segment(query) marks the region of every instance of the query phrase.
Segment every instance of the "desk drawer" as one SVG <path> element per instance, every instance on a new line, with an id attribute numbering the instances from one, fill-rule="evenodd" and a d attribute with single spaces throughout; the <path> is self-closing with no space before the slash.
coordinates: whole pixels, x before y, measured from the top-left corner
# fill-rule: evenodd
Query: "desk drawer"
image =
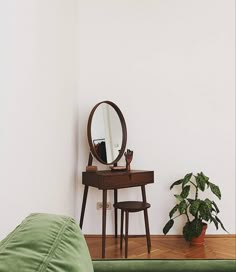
<path id="1" fill-rule="evenodd" d="M 110 175 L 104 176 L 99 178 L 99 187 L 105 189 L 122 188 L 138 186 L 143 185 L 154 182 L 154 172 L 152 171 L 148 171 L 146 172 L 134 172 L 136 173 L 128 172 L 120 173 L 116 175 Z"/>

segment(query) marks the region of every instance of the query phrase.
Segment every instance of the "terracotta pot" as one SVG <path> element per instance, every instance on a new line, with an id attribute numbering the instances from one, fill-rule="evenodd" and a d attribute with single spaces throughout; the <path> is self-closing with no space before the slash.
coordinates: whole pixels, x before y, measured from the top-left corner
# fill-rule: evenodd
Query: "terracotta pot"
<path id="1" fill-rule="evenodd" d="M 204 240 L 205 234 L 207 228 L 207 224 L 203 224 L 203 228 L 201 234 L 197 237 L 193 237 L 191 241 L 191 245 L 198 246 L 200 246 L 204 244 Z"/>

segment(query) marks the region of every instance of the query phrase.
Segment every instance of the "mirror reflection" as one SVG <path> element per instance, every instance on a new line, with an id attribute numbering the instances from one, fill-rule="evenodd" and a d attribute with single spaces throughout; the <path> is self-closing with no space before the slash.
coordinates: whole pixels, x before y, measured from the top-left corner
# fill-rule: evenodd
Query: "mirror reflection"
<path id="1" fill-rule="evenodd" d="M 114 108 L 109 104 L 104 102 L 99 105 L 94 112 L 91 124 L 91 137 L 94 150 L 99 158 L 105 163 L 108 164 L 114 162 L 117 158 L 121 149 L 122 145 L 123 137 L 121 122 L 119 116 Z"/>

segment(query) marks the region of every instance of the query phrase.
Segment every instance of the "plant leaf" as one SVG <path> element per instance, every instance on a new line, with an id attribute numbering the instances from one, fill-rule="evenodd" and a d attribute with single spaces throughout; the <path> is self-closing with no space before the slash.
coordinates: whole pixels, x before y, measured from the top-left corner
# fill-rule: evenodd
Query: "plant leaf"
<path id="1" fill-rule="evenodd" d="M 204 179 L 201 174 L 197 174 L 197 176 L 195 176 L 197 185 L 201 191 L 204 191 L 205 189 L 205 185 L 206 183 Z"/>
<path id="2" fill-rule="evenodd" d="M 208 178 L 203 172 L 200 172 L 200 174 L 206 182 L 207 181 L 209 180 L 209 176 Z"/>
<path id="3" fill-rule="evenodd" d="M 201 201 L 199 208 L 200 215 L 203 220 L 208 221 L 209 221 L 209 220 L 211 216 L 211 209 L 209 209 L 208 205 L 203 201 Z"/>
<path id="4" fill-rule="evenodd" d="M 189 222 L 187 222 L 183 228 L 183 235 L 186 241 L 191 241 L 191 240 L 193 236 L 192 237 L 191 227 L 191 223 Z"/>
<path id="5" fill-rule="evenodd" d="M 188 173 L 190 174 L 186 174 L 183 180 L 182 187 L 184 187 L 190 180 L 192 176 L 192 173 Z"/>
<path id="6" fill-rule="evenodd" d="M 223 224 L 220 219 L 216 216 L 215 217 L 215 218 L 220 224 L 223 230 L 227 232 L 228 234 L 228 232 L 225 228 Z"/>
<path id="7" fill-rule="evenodd" d="M 197 214 L 201 201 L 198 199 L 196 200 L 194 200 L 191 204 L 189 210 L 190 213 L 194 216 Z"/>
<path id="8" fill-rule="evenodd" d="M 212 183 L 210 183 L 210 188 L 213 194 L 215 194 L 220 200 L 221 198 L 221 192 L 218 186 Z"/>
<path id="9" fill-rule="evenodd" d="M 170 219 L 166 224 L 163 229 L 163 233 L 166 235 L 171 228 L 174 224 L 174 220 L 172 219 Z"/>
<path id="10" fill-rule="evenodd" d="M 169 212 L 169 217 L 172 218 L 174 214 L 178 209 L 179 204 L 176 204 L 174 208 Z"/>
<path id="11" fill-rule="evenodd" d="M 211 215 L 211 219 L 215 225 L 215 226 L 218 231 L 218 221 L 212 216 Z"/>
<path id="12" fill-rule="evenodd" d="M 212 200 L 212 205 L 213 205 L 216 211 L 216 213 L 219 213 L 219 210 L 215 202 L 213 201 Z"/>
<path id="13" fill-rule="evenodd" d="M 199 219 L 194 219 L 191 223 L 191 230 L 193 237 L 198 237 L 201 233 L 202 232 L 203 224 L 201 220 Z"/>
<path id="14" fill-rule="evenodd" d="M 183 235 L 185 239 L 185 240 L 190 241 L 193 237 L 197 237 L 201 234 L 203 223 L 198 219 L 194 219 L 193 221 L 189 222 L 186 223 L 183 229 Z"/>
<path id="15" fill-rule="evenodd" d="M 174 196 L 175 196 L 177 200 L 182 201 L 183 201 L 183 198 L 179 195 L 175 194 Z"/>
<path id="16" fill-rule="evenodd" d="M 207 198 L 204 200 L 210 211 L 211 209 L 212 211 L 212 201 Z"/>
<path id="17" fill-rule="evenodd" d="M 207 186 L 208 189 L 210 185 L 209 178 L 210 177 L 205 176 L 205 175 L 202 171 L 200 174 L 205 181 L 205 182 Z"/>
<path id="18" fill-rule="evenodd" d="M 176 181 L 170 186 L 170 190 L 175 186 L 181 184 L 183 181 L 183 179 L 181 179 Z"/>
<path id="19" fill-rule="evenodd" d="M 181 214 L 185 213 L 187 208 L 187 202 L 186 204 L 185 200 L 184 200 L 180 202 L 178 206 L 178 209 L 180 213 Z"/>
<path id="20" fill-rule="evenodd" d="M 190 204 L 191 204 L 196 200 L 189 198 L 187 198 L 187 199 Z"/>
<path id="21" fill-rule="evenodd" d="M 189 194 L 190 189 L 190 185 L 188 185 L 184 187 L 180 195 L 182 198 L 187 198 Z"/>

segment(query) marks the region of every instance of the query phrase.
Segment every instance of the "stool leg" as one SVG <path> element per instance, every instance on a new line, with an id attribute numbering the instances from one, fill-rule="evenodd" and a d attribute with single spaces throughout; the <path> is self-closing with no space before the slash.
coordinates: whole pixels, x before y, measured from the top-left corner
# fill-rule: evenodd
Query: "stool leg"
<path id="1" fill-rule="evenodd" d="M 118 222 L 117 217 L 117 208 L 115 208 L 114 211 L 115 225 L 115 238 L 117 238 L 117 220 Z M 114 189 L 114 204 L 118 203 L 117 202 L 117 198 L 118 192 L 117 194 L 117 189 Z"/>
<path id="2" fill-rule="evenodd" d="M 121 210 L 121 224 L 120 228 L 121 226 L 120 231 L 120 248 L 122 251 L 123 237 L 123 229 L 124 215 L 124 210 Z"/>
<path id="3" fill-rule="evenodd" d="M 147 243 L 148 253 L 150 253 L 151 246 L 150 233 L 149 226 L 148 213 L 146 208 L 144 211 L 144 213 L 145 227 L 146 231 L 146 235 Z"/>
<path id="4" fill-rule="evenodd" d="M 126 211 L 125 226 L 126 224 L 125 233 L 125 258 L 129 257 L 128 256 L 128 234 L 129 218 L 129 213 L 130 212 Z"/>

